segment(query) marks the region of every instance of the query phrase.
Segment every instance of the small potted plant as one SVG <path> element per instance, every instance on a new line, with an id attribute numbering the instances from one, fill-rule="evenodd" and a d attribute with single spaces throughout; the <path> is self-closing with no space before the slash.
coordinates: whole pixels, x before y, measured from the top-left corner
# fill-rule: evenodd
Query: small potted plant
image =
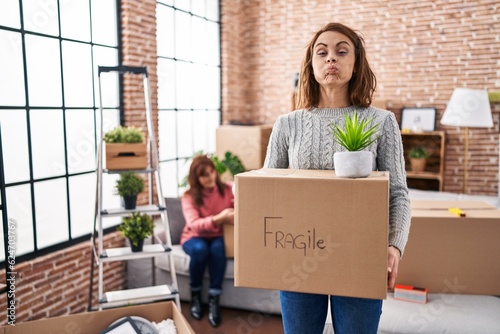
<path id="1" fill-rule="evenodd" d="M 372 171 L 373 155 L 371 151 L 362 151 L 379 138 L 375 136 L 378 128 L 378 124 L 369 126 L 373 119 L 371 118 L 360 119 L 356 111 L 354 113 L 345 115 L 344 124 L 344 128 L 333 122 L 330 127 L 334 142 L 336 142 L 346 149 L 348 152 L 334 152 L 334 163 L 336 175 L 341 177 L 358 178 L 366 177 L 370 175 Z"/>
<path id="2" fill-rule="evenodd" d="M 425 170 L 426 165 L 429 154 L 425 147 L 418 146 L 414 146 L 410 151 L 408 155 L 409 157 L 411 167 L 411 171 L 422 172 Z"/>
<path id="3" fill-rule="evenodd" d="M 144 239 L 154 234 L 154 222 L 152 218 L 147 214 L 142 214 L 139 212 L 135 212 L 127 216 L 122 218 L 122 222 L 117 228 L 124 236 L 129 239 L 131 247 L 132 252 L 139 252 L 143 250 Z"/>
<path id="4" fill-rule="evenodd" d="M 136 174 L 132 172 L 125 172 L 121 174 L 120 173 L 120 177 L 116 182 L 115 188 L 116 194 L 122 197 L 124 204 L 125 209 L 132 210 L 136 208 L 137 195 L 144 190 L 144 182 L 143 178 Z"/>
<path id="5" fill-rule="evenodd" d="M 106 168 L 110 170 L 144 169 L 148 166 L 147 153 L 147 145 L 144 141 L 144 135 L 141 129 L 133 126 L 127 127 L 118 126 L 106 133 L 103 139 L 106 144 Z"/>

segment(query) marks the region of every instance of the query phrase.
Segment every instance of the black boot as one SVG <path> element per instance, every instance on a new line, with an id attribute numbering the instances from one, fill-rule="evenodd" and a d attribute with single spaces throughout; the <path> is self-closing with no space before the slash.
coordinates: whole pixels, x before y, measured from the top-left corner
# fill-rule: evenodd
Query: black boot
<path id="1" fill-rule="evenodd" d="M 190 312 L 193 318 L 200 320 L 202 317 L 201 296 L 201 291 L 191 291 L 191 297 Z"/>
<path id="2" fill-rule="evenodd" d="M 219 296 L 217 295 L 209 295 L 209 313 L 208 318 L 209 322 L 213 327 L 217 327 L 221 322 L 220 310 L 219 303 Z"/>

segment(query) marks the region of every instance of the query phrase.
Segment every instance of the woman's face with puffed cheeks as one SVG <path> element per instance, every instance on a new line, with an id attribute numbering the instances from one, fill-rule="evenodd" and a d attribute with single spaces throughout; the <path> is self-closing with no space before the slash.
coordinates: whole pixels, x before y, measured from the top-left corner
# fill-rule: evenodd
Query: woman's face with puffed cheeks
<path id="1" fill-rule="evenodd" d="M 315 78 L 318 83 L 323 86 L 347 85 L 352 77 L 355 63 L 355 47 L 353 42 L 346 36 L 341 33 L 334 31 L 326 31 L 320 35 L 314 45 L 312 59 L 312 65 Z"/>
<path id="2" fill-rule="evenodd" d="M 210 166 L 206 166 L 201 173 L 198 178 L 199 182 L 204 189 L 211 189 L 215 187 L 216 185 L 216 173 L 215 169 Z"/>

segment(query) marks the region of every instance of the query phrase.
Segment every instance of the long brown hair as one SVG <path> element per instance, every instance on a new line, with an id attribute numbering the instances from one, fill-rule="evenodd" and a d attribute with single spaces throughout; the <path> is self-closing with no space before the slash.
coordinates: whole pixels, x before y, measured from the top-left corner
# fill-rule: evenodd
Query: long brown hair
<path id="1" fill-rule="evenodd" d="M 376 86 L 376 78 L 368 63 L 364 46 L 364 39 L 354 30 L 340 23 L 329 23 L 319 30 L 314 36 L 307 47 L 306 53 L 301 66 L 297 91 L 297 95 L 295 101 L 295 109 L 309 109 L 318 105 L 320 96 L 320 87 L 314 76 L 312 65 L 312 59 L 314 50 L 314 46 L 319 36 L 326 31 L 336 31 L 346 36 L 354 43 L 355 49 L 355 63 L 353 71 L 353 75 L 349 83 L 349 99 L 351 104 L 355 106 L 364 107 L 370 106 Z"/>
<path id="2" fill-rule="evenodd" d="M 210 158 L 205 155 L 199 155 L 194 157 L 189 170 L 188 179 L 189 189 L 185 193 L 191 196 L 195 205 L 199 207 L 203 205 L 203 187 L 199 181 L 199 177 L 204 174 L 205 169 L 209 167 L 213 168 L 216 174 L 216 184 L 218 191 L 221 196 L 224 196 L 226 186 L 221 180 L 219 175 L 216 170 L 213 162 Z"/>

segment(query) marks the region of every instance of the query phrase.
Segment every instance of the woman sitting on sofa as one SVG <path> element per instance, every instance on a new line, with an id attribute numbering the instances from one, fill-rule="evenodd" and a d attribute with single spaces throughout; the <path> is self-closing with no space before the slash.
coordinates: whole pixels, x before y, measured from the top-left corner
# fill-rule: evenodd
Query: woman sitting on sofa
<path id="1" fill-rule="evenodd" d="M 217 327 L 221 321 L 219 305 L 219 297 L 222 292 L 222 284 L 226 266 L 226 260 L 222 229 L 222 224 L 234 224 L 234 198 L 230 184 L 222 182 L 216 170 L 213 161 L 205 155 L 201 155 L 194 158 L 189 171 L 188 180 L 189 188 L 182 198 L 182 208 L 186 223 L 181 236 L 181 242 L 183 249 L 190 257 L 189 269 L 190 273 L 191 300 L 190 313 L 194 318 L 199 320 L 202 316 L 201 300 L 202 280 L 207 264 L 210 278 L 209 297 L 209 311 L 208 320 L 213 327 Z"/>

